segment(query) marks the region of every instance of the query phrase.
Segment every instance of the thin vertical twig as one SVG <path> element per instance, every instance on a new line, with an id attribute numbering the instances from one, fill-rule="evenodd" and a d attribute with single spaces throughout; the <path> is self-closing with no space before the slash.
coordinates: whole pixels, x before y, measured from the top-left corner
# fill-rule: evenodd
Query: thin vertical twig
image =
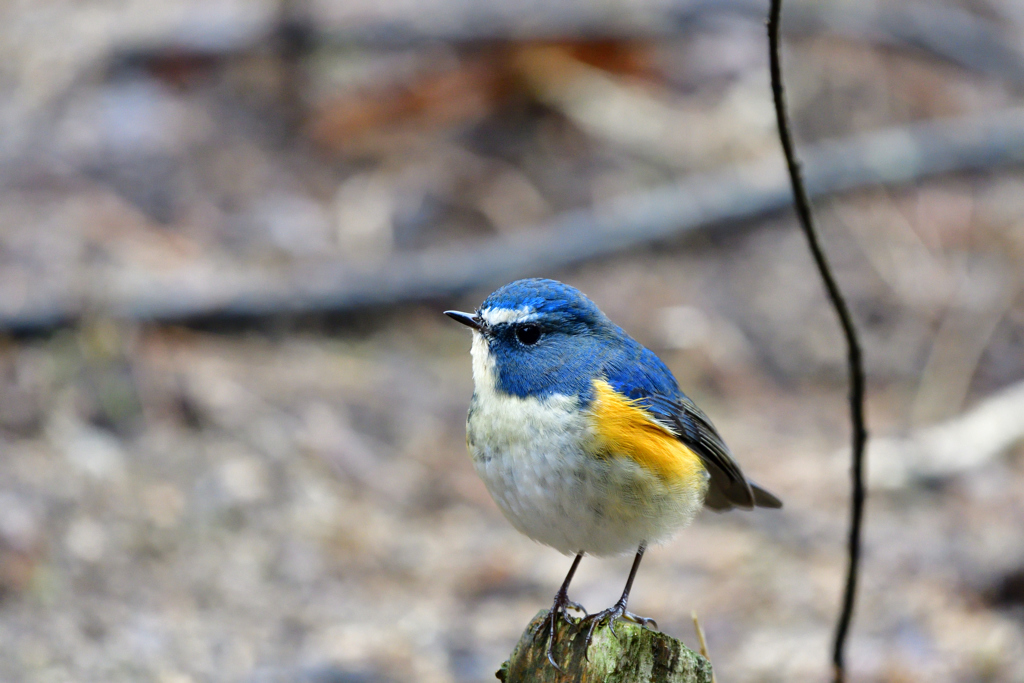
<path id="1" fill-rule="evenodd" d="M 865 379 L 861 349 L 848 306 L 837 284 L 826 256 L 822 249 L 813 223 L 810 204 L 796 157 L 786 107 L 781 73 L 780 32 L 782 0 L 771 0 L 768 26 L 771 81 L 780 139 L 786 159 L 799 221 L 829 297 L 839 319 L 847 343 L 850 390 L 849 398 L 852 433 L 852 488 L 848 545 L 848 568 L 841 609 L 837 621 L 832 656 L 835 683 L 842 683 L 845 679 L 845 646 L 854 608 L 860 558 L 862 521 L 866 494 L 864 483 L 864 455 L 867 438 L 864 411 Z"/>
<path id="2" fill-rule="evenodd" d="M 691 611 L 691 615 L 698 640 L 700 649 L 700 654 L 710 662 L 710 656 L 705 637 L 705 633 L 699 621 L 698 616 L 696 611 Z M 717 683 L 716 675 L 712 667 L 711 676 L 711 683 Z"/>

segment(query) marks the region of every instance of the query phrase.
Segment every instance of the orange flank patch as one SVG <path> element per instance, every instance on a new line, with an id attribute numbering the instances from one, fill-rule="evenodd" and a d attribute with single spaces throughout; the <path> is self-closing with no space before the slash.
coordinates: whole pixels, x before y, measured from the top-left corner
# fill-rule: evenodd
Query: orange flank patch
<path id="1" fill-rule="evenodd" d="M 594 380 L 595 397 L 591 405 L 594 427 L 600 450 L 619 456 L 633 459 L 643 468 L 655 474 L 667 484 L 685 487 L 704 484 L 705 479 L 705 469 L 699 457 L 688 447 L 676 438 L 669 430 L 652 419 L 636 400 L 631 400 L 615 391 L 606 380 Z"/>

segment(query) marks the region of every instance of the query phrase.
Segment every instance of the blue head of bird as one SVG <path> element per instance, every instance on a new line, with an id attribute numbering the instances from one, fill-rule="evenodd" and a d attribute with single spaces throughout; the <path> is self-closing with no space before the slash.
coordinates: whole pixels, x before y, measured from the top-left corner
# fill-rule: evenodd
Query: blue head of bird
<path id="1" fill-rule="evenodd" d="M 511 396 L 542 398 L 557 394 L 587 398 L 593 389 L 593 382 L 606 366 L 629 367 L 632 371 L 656 373 L 662 381 L 672 376 L 661 361 L 618 327 L 587 297 L 577 289 L 557 281 L 545 279 L 525 279 L 510 283 L 491 293 L 474 314 L 450 311 L 446 314 L 473 329 L 475 333 L 472 347 L 474 379 L 478 392 L 492 390 Z"/>

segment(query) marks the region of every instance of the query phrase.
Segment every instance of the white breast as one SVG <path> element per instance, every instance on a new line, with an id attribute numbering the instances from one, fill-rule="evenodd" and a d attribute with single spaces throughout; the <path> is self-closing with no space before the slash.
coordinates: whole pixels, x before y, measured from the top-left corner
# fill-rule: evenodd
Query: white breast
<path id="1" fill-rule="evenodd" d="M 497 391 L 494 364 L 485 340 L 479 333 L 473 333 L 473 372 L 476 389 L 468 418 L 468 444 L 477 471 L 500 509 L 514 526 L 529 537 L 565 553 L 585 552 L 599 556 L 634 551 L 641 542 L 658 542 L 691 519 L 700 500 L 681 500 L 678 491 L 668 489 L 662 481 L 627 457 L 595 453 L 589 416 L 580 409 L 577 397 L 554 394 L 541 399 L 531 397 L 521 398 Z"/>

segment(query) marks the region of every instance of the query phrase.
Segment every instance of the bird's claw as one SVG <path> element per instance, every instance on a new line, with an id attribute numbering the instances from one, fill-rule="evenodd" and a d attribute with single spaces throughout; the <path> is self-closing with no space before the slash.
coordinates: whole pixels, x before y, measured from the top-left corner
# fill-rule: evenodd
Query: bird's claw
<path id="1" fill-rule="evenodd" d="M 542 629 L 549 625 L 553 614 L 558 614 L 568 619 L 568 610 L 571 610 L 582 613 L 582 618 L 588 617 L 588 612 L 581 604 L 571 600 L 567 600 L 562 604 L 555 603 L 555 604 L 542 621 L 533 626 L 531 630 L 531 635 L 535 635 Z"/>
<path id="2" fill-rule="evenodd" d="M 625 604 L 620 602 L 610 608 L 586 617 L 583 621 L 589 621 L 584 647 L 587 653 L 595 630 L 601 624 L 606 623 L 614 636 L 618 639 L 619 636 L 615 629 L 615 620 L 622 619 L 635 623 L 645 628 L 652 628 L 657 629 L 657 624 L 654 619 L 641 616 L 626 611 Z"/>
<path id="3" fill-rule="evenodd" d="M 554 658 L 554 645 L 557 629 L 557 619 L 561 617 L 569 621 L 567 610 L 571 609 L 582 613 L 584 618 L 588 617 L 587 611 L 580 603 L 570 600 L 565 593 L 559 592 L 556 596 L 551 609 L 541 622 L 537 626 L 532 635 L 547 627 L 548 633 L 548 641 L 546 651 L 548 662 L 561 673 L 565 673 Z"/>

